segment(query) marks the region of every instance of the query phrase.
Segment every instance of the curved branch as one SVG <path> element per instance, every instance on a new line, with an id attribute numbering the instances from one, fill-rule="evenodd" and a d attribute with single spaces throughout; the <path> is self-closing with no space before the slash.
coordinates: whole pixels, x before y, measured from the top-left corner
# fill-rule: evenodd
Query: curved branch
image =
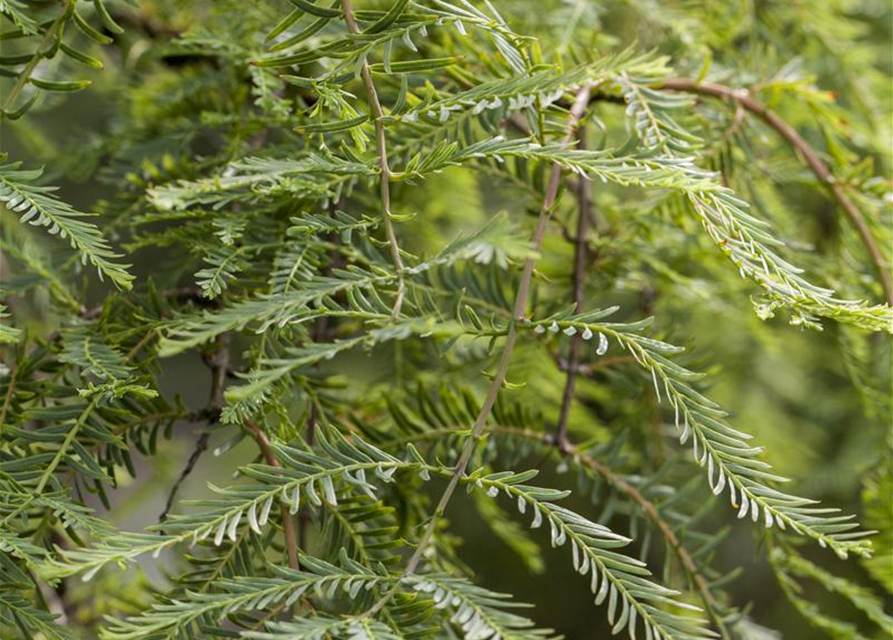
<path id="1" fill-rule="evenodd" d="M 548 436 L 543 440 L 554 445 L 562 457 L 569 457 L 587 467 L 600 476 L 613 488 L 635 502 L 659 531 L 678 559 L 690 581 L 697 591 L 709 614 L 723 638 L 729 638 L 729 632 L 717 610 L 719 606 L 709 589 L 709 583 L 699 571 L 692 557 L 682 545 L 672 528 L 661 516 L 656 506 L 639 491 L 620 476 L 591 456 L 581 451 L 566 437 L 570 407 L 573 400 L 576 376 L 580 373 L 579 352 L 581 337 L 577 333 L 573 338 L 566 368 L 566 381 L 556 430 L 553 436 Z M 590 182 L 586 180 L 580 180 L 577 193 L 578 205 L 578 221 L 575 240 L 573 285 L 575 312 L 580 314 L 584 305 L 585 266 L 588 260 L 588 247 L 586 237 L 589 221 L 593 213 Z M 585 148 L 585 130 L 581 127 L 577 132 L 579 148 Z"/>
<path id="2" fill-rule="evenodd" d="M 591 456 L 578 450 L 572 443 L 565 442 L 561 449 L 562 453 L 576 460 L 599 475 L 612 487 L 619 492 L 625 494 L 631 501 L 635 502 L 656 527 L 676 556 L 705 606 L 707 611 L 723 638 L 731 637 L 721 616 L 718 611 L 721 605 L 717 601 L 710 590 L 708 581 L 698 568 L 692 557 L 684 547 L 667 521 L 662 518 L 656 506 L 637 489 L 613 471 Z"/>
<path id="3" fill-rule="evenodd" d="M 501 433 L 506 435 L 544 442 L 553 445 L 558 453 L 563 457 L 571 459 L 588 468 L 604 479 L 607 484 L 636 504 L 664 538 L 679 561 L 689 580 L 697 592 L 707 611 L 723 638 L 731 637 L 719 611 L 722 605 L 718 602 L 710 590 L 709 581 L 700 571 L 694 560 L 677 536 L 670 525 L 661 515 L 657 507 L 636 488 L 627 482 L 624 478 L 590 455 L 580 451 L 575 444 L 566 439 L 562 442 L 553 442 L 553 438 L 536 431 L 502 426 L 498 426 L 493 429 L 494 433 Z"/>
<path id="4" fill-rule="evenodd" d="M 289 564 L 292 569 L 299 570 L 297 543 L 297 537 L 292 518 L 286 506 L 282 503 L 281 507 L 283 531 Z M 262 428 L 252 421 L 247 419 L 245 425 L 255 440 L 267 464 L 273 467 L 281 467 L 280 462 L 273 452 L 269 440 Z"/>
<path id="5" fill-rule="evenodd" d="M 804 160 L 822 184 L 829 189 L 856 229 L 874 264 L 888 304 L 893 305 L 893 285 L 882 254 L 862 214 L 846 193 L 841 183 L 836 180 L 831 170 L 812 147 L 802 138 L 798 132 L 764 104 L 753 98 L 748 92 L 733 89 L 723 85 L 707 82 L 700 82 L 683 78 L 671 78 L 660 84 L 659 88 L 689 93 L 733 101 L 745 110 L 757 116 L 778 133 Z"/>
<path id="6" fill-rule="evenodd" d="M 710 589 L 709 581 L 701 572 L 691 555 L 676 535 L 672 527 L 661 515 L 656 505 L 618 474 L 595 458 L 579 450 L 576 444 L 567 439 L 562 443 L 556 442 L 554 435 L 526 428 L 495 424 L 489 430 L 495 435 L 528 440 L 546 445 L 559 456 L 578 463 L 588 468 L 599 476 L 616 491 L 623 494 L 640 508 L 643 514 L 651 521 L 679 561 L 687 577 L 723 638 L 731 637 L 719 610 L 724 606 L 717 601 Z M 408 443 L 434 442 L 455 434 L 464 428 L 459 425 L 427 430 L 423 432 L 390 439 L 385 443 L 388 448 Z"/>

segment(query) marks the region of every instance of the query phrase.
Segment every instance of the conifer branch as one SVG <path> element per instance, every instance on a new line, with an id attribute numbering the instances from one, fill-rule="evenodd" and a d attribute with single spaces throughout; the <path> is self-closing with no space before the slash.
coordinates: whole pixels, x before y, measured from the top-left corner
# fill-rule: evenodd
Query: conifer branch
<path id="1" fill-rule="evenodd" d="M 588 241 L 586 237 L 589 221 L 592 216 L 591 186 L 589 180 L 579 179 L 577 185 L 578 217 L 574 249 L 573 292 L 575 313 L 581 313 L 584 305 L 585 271 L 588 260 Z M 567 443 L 567 425 L 574 394 L 575 383 L 579 368 L 579 355 L 582 339 L 580 335 L 573 335 L 570 347 L 566 380 L 555 436 L 556 445 L 563 449 Z M 586 149 L 586 138 L 585 127 L 580 127 L 577 132 L 578 149 Z"/>
<path id="2" fill-rule="evenodd" d="M 579 594 L 551 564 L 562 556 L 587 586 L 614 634 L 656 640 L 749 639 L 776 635 L 750 620 L 741 591 L 719 561 L 734 544 L 712 497 L 727 497 L 737 517 L 750 519 L 790 607 L 833 635 L 860 637 L 891 626 L 873 585 L 832 575 L 832 559 L 794 554 L 794 535 L 880 568 L 893 544 L 890 519 L 881 513 L 886 476 L 865 491 L 864 528 L 856 520 L 853 454 L 879 456 L 869 429 L 841 431 L 823 408 L 852 410 L 852 394 L 825 365 L 838 350 L 872 422 L 890 415 L 882 357 L 893 328 L 888 254 L 880 239 L 891 187 L 877 172 L 891 157 L 848 119 L 876 130 L 886 76 L 875 37 L 851 37 L 872 19 L 864 7 L 845 12 L 834 3 L 778 7 L 734 24 L 694 5 L 665 16 L 636 1 L 606 8 L 509 3 L 516 32 L 490 0 L 287 0 L 241 10 L 238 2 L 192 3 L 169 25 L 124 11 L 112 0 L 1 0 L 0 119 L 19 119 L 49 91 L 53 108 L 82 110 L 65 97 L 92 84 L 70 73 L 109 66 L 94 90 L 108 121 L 58 141 L 35 122 L 28 151 L 47 171 L 0 157 L 0 505 L 0 627 L 18 638 L 134 640 L 237 636 L 252 640 L 555 639 L 509 595 L 489 590 L 455 552 L 461 529 L 448 517 L 466 492 L 482 522 L 525 568 Z M 777 325 L 753 322 L 727 294 L 740 293 L 704 250 L 705 239 L 746 280 L 759 319 L 783 313 L 794 326 L 820 330 L 833 320 L 832 340 L 782 345 L 805 385 L 796 393 L 821 399 L 810 412 L 822 428 L 794 448 L 811 465 L 819 445 L 846 444 L 822 459 L 841 477 L 847 514 L 789 491 L 751 439 L 768 428 L 737 429 L 724 409 L 704 395 L 682 349 L 659 339 L 670 328 L 688 344 L 717 336 L 715 360 L 722 362 L 744 344 L 772 345 Z M 787 186 L 807 176 L 802 188 L 830 195 L 846 217 L 840 249 L 803 256 L 834 289 L 815 285 L 787 256 L 815 239 L 816 227 L 789 239 Z M 736 73 L 738 38 L 750 36 L 771 65 L 794 48 L 807 54 L 744 91 L 675 77 L 702 57 L 702 34 L 713 32 L 717 64 Z M 233 471 L 234 482 L 181 494 L 219 435 L 218 454 L 249 439 L 257 455 Z M 178 569 L 161 588 L 111 575 L 146 555 Z M 200 380 L 176 375 L 177 356 L 201 359 L 212 374 L 208 400 L 193 410 L 184 403 Z M 637 425 L 648 418 L 662 447 L 673 426 L 703 472 L 680 455 L 635 446 Z M 160 522 L 128 533 L 112 523 L 159 492 L 168 503 Z M 865 614 L 858 627 L 819 611 L 803 581 Z M 660 333 L 644 334 L 653 319 L 604 321 L 621 307 L 597 308 L 594 292 L 635 312 L 635 295 L 646 295 L 642 314 L 660 313 Z M 832 70 L 852 99 L 832 105 L 800 70 Z M 642 46 L 624 47 L 612 28 L 638 13 L 664 28 L 645 31 Z M 64 201 L 49 181 L 84 181 L 96 203 L 84 211 Z M 835 290 L 881 289 L 859 264 L 871 257 L 889 303 L 839 298 Z M 125 28 L 139 41 L 127 59 L 143 54 L 160 64 L 123 64 L 108 46 Z M 792 127 L 812 113 L 831 137 L 822 149 Z M 762 402 L 745 419 L 782 425 L 790 408 Z M 728 167 L 742 158 L 756 162 L 740 196 L 730 187 Z M 165 470 L 172 446 L 184 457 L 167 487 L 156 487 L 151 474 Z M 553 487 L 531 483 L 543 466 L 574 475 Z M 603 219 L 596 235 L 592 179 L 605 182 Z M 727 384 L 755 370 L 758 382 L 778 378 L 758 365 L 724 372 Z M 800 97 L 777 115 L 766 87 Z M 74 251 L 58 258 L 36 230 L 68 242 Z M 603 121 L 587 109 L 589 99 L 620 105 Z M 746 120 L 779 143 L 754 147 Z M 785 617 L 783 635 L 810 635 L 795 617 Z M 397 231 L 403 207 L 424 215 Z M 654 384 L 654 401 L 641 403 L 638 383 Z M 658 52 L 668 31 L 674 34 L 673 58 Z M 90 601 L 101 603 L 102 622 L 80 609 Z M 487 369 L 481 393 L 463 381 Z M 159 15 L 160 0 L 144 0 L 146 15 Z M 771 211 L 786 233 L 753 212 Z M 594 269 L 603 292 L 583 286 Z M 519 397 L 501 391 L 526 384 Z"/>
<path id="3" fill-rule="evenodd" d="M 641 492 L 608 467 L 589 455 L 579 450 L 576 445 L 566 441 L 560 448 L 562 455 L 576 460 L 602 477 L 612 488 L 625 495 L 640 508 L 664 538 L 668 546 L 676 556 L 722 638 L 730 638 L 729 631 L 719 611 L 720 606 L 710 589 L 708 581 L 676 535 L 671 526 L 663 518 L 653 503 L 643 496 Z"/>
<path id="4" fill-rule="evenodd" d="M 381 211 L 382 222 L 390 249 L 393 263 L 397 272 L 398 286 L 392 317 L 395 319 L 399 317 L 405 292 L 404 265 L 391 218 L 391 207 L 390 188 L 391 172 L 389 167 L 384 120 L 385 115 L 377 94 L 368 61 L 364 55 L 361 67 L 361 75 L 374 120 L 379 171 Z M 361 33 L 355 18 L 350 0 L 341 0 L 346 22 L 351 33 L 357 36 Z"/>
<path id="5" fill-rule="evenodd" d="M 856 229 L 873 263 L 887 303 L 893 307 L 893 284 L 890 277 L 889 268 L 862 214 L 847 194 L 842 183 L 836 179 L 832 171 L 805 139 L 776 113 L 761 102 L 753 98 L 749 92 L 738 90 L 719 84 L 682 78 L 671 78 L 660 83 L 661 88 L 727 100 L 735 103 L 747 111 L 757 116 L 778 133 L 797 153 L 806 163 L 818 179 L 831 193 Z"/>
<path id="6" fill-rule="evenodd" d="M 690 438 L 695 461 L 701 466 L 705 466 L 710 487 L 715 496 L 728 490 L 730 503 L 738 509 L 738 519 L 749 515 L 755 523 L 761 520 L 767 529 L 777 526 L 813 539 L 823 547 L 830 548 L 842 559 L 852 552 L 867 558 L 871 556 L 871 542 L 865 539 L 872 532 L 860 530 L 852 515 L 837 515 L 838 509 L 817 507 L 817 501 L 778 490 L 772 485 L 789 480 L 772 472 L 772 466 L 758 458 L 763 449 L 748 442 L 753 436 L 734 428 L 724 421 L 728 414 L 717 404 L 690 386 L 700 375 L 675 363 L 666 356 L 685 350 L 638 334 L 652 323 L 652 318 L 634 323 L 594 322 L 618 310 L 614 307 L 582 314 L 579 322 L 565 322 L 561 313 L 533 324 L 533 331 L 542 335 L 548 331 L 570 335 L 583 331 L 585 340 L 598 334 L 602 354 L 607 350 L 610 336 L 633 355 L 638 365 L 651 375 L 657 401 L 665 396 L 674 410 L 674 422 L 680 434 L 680 443 L 685 444 Z"/>
<path id="7" fill-rule="evenodd" d="M 589 469 L 603 479 L 611 487 L 628 498 L 651 521 L 679 562 L 686 576 L 722 638 L 727 639 L 732 637 L 721 612 L 722 605 L 713 594 L 709 581 L 671 526 L 661 514 L 657 506 L 640 491 L 607 465 L 579 448 L 578 444 L 567 438 L 559 443 L 553 435 L 527 428 L 500 423 L 492 426 L 490 430 L 492 434 L 510 438 L 516 438 L 546 445 L 562 459 L 574 462 Z M 432 429 L 404 437 L 395 438 L 387 442 L 389 447 L 404 445 L 410 442 L 438 442 L 462 430 L 460 425 Z"/>
<path id="8" fill-rule="evenodd" d="M 516 297 L 512 321 L 509 326 L 498 367 L 478 416 L 467 439 L 449 482 L 439 501 L 435 510 L 403 572 L 404 577 L 413 574 L 416 570 L 443 514 L 471 459 L 477 440 L 485 431 L 488 419 L 505 380 L 517 336 L 516 323 L 524 320 L 536 261 L 535 257 L 528 257 L 525 262 Z M 538 250 L 545 236 L 548 222 L 559 191 L 562 168 L 559 163 L 554 163 L 540 213 L 531 243 L 533 252 Z M 569 132 L 564 143 L 571 140 L 589 102 L 590 88 L 585 87 L 578 92 L 570 113 Z M 391 590 L 384 598 L 380 599 L 368 613 L 371 617 L 383 608 L 395 591 Z"/>
<path id="9" fill-rule="evenodd" d="M 43 471 L 34 490 L 35 495 L 39 496 L 43 491 L 58 466 L 64 459 L 80 431 L 101 399 L 101 395 L 97 394 L 90 401 L 80 414 L 75 422 L 70 428 L 64 440 L 54 456 Z"/>
<path id="10" fill-rule="evenodd" d="M 640 508 L 656 527 L 676 556 L 722 637 L 726 639 L 731 637 L 724 621 L 717 611 L 719 604 L 714 597 L 705 578 L 670 526 L 661 516 L 656 507 L 635 488 L 605 465 L 579 449 L 567 436 L 567 424 L 574 393 L 575 379 L 580 374 L 579 353 L 583 340 L 579 332 L 572 336 L 568 358 L 563 367 L 567 374 L 555 435 L 544 440 L 555 445 L 561 456 L 575 460 L 588 467 L 600 476 L 612 487 L 625 495 Z M 574 314 L 583 313 L 585 277 L 585 268 L 588 261 L 588 243 L 586 236 L 589 221 L 593 217 L 590 180 L 580 179 L 577 186 L 578 214 L 574 253 L 573 289 L 574 295 Z M 541 434 L 524 430 L 513 429 L 506 432 L 513 435 L 543 440 Z M 578 130 L 578 149 L 585 149 L 585 127 Z M 506 427 L 497 427 L 493 430 L 503 431 Z"/>
<path id="11" fill-rule="evenodd" d="M 293 520 L 286 506 L 281 504 L 280 508 L 287 555 L 290 567 L 295 570 L 299 569 L 297 538 Z M 264 459 L 271 467 L 281 468 L 279 461 L 272 449 L 269 440 L 264 432 L 257 424 L 250 420 L 246 420 L 245 425 L 255 440 L 262 453 Z"/>

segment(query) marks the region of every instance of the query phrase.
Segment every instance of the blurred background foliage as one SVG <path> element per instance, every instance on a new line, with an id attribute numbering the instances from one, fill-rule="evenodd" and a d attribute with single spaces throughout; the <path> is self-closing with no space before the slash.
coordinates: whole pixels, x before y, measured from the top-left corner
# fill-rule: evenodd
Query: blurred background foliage
<path id="1" fill-rule="evenodd" d="M 600 308 L 616 302 L 656 317 L 661 334 L 689 347 L 691 362 L 711 374 L 712 396 L 766 448 L 766 457 L 782 474 L 797 479 L 792 491 L 856 512 L 869 528 L 882 528 L 874 561 L 842 563 L 808 546 L 802 554 L 888 599 L 893 586 L 891 475 L 890 335 L 865 335 L 842 324 L 827 323 L 823 332 L 805 331 L 777 318 L 761 320 L 753 312 L 751 285 L 737 276 L 693 221 L 633 190 L 595 185 L 598 228 L 592 239 L 595 253 L 586 284 L 587 299 Z M 252 35 L 277 21 L 283 9 L 274 2 L 143 0 L 110 4 L 125 31 L 112 46 L 87 49 L 107 66 L 102 72 L 77 71 L 94 82 L 90 91 L 58 97 L 47 93 L 25 120 L 2 123 L 2 150 L 30 166 L 47 165 L 46 182 L 59 185 L 64 198 L 83 210 L 111 211 L 102 227 L 116 245 L 125 247 L 139 279 L 155 278 L 159 288 L 191 281 L 201 260 L 183 252 L 171 222 L 171 246 L 141 246 L 140 235 L 159 231 L 140 224 L 142 202 L 131 196 L 147 184 L 195 173 L 203 155 L 231 144 L 235 156 L 253 134 L 250 125 L 211 126 L 221 114 L 238 113 L 249 98 L 278 99 L 244 82 L 244 73 L 207 55 L 216 44 L 202 43 L 203 32 L 235 47 L 259 47 Z M 669 55 L 678 76 L 696 78 L 704 74 L 733 87 L 759 87 L 759 95 L 818 148 L 828 149 L 827 160 L 845 175 L 863 157 L 874 164 L 868 174 L 884 176 L 872 220 L 887 256 L 891 248 L 890 203 L 893 7 L 887 0 L 828 0 L 821 2 L 759 0 L 499 0 L 498 9 L 517 32 L 536 36 L 544 54 L 573 58 L 575 49 L 614 51 L 632 44 Z M 832 201 L 779 137 L 752 118 L 706 144 L 716 149 L 715 163 L 797 252 L 800 264 L 848 297 L 876 299 L 880 294 L 854 236 Z M 586 589 L 570 590 L 572 568 L 547 554 L 527 561 L 485 531 L 471 501 L 461 501 L 447 515 L 463 540 L 456 553 L 490 586 L 536 605 L 536 620 L 574 638 L 599 638 L 607 633 Z M 508 211 L 516 224 L 529 224 L 529 204 L 510 187 L 481 172 L 456 168 L 394 193 L 398 211 L 424 211 L 424 224 L 402 225 L 402 243 L 412 253 L 430 254 L 458 232 L 475 227 L 497 212 Z M 631 447 L 659 460 L 673 425 L 664 423 L 647 388 L 621 371 L 607 371 L 581 381 L 570 428 L 583 441 L 628 428 Z M 747 523 L 736 523 L 716 553 L 718 568 L 747 570 L 726 587 L 737 605 L 752 604 L 751 617 L 785 637 L 799 640 L 819 635 L 780 593 L 773 571 L 755 550 L 763 543 Z M 142 474 L 112 496 L 115 525 L 134 531 L 154 522 L 198 432 L 180 423 L 155 458 L 143 460 Z M 166 570 L 156 561 L 145 560 L 140 571 L 110 574 L 71 589 L 72 621 L 86 626 L 104 613 L 130 613 L 146 606 L 145 580 L 159 584 Z M 548 422 L 555 422 L 565 377 L 540 348 L 521 348 L 507 378 L 527 381 L 524 400 L 541 407 Z M 13 308 L 19 327 L 46 333 L 58 326 L 45 286 L 30 287 L 28 266 L 9 257 L 0 260 L 3 283 L 21 290 Z M 160 379 L 166 393 L 181 395 L 186 406 L 203 406 L 210 378 L 196 354 L 165 361 Z M 572 244 L 555 234 L 547 240 L 539 267 L 558 297 L 570 298 Z M 196 469 L 180 497 L 200 496 L 207 481 L 227 485 L 233 468 L 253 455 L 248 446 L 237 446 Z M 11 225 L 3 225 L 4 243 L 75 269 L 62 245 Z M 350 365 L 352 378 L 391 379 L 401 374 L 400 348 L 376 350 L 374 359 L 358 358 Z M 865 629 L 865 617 L 845 601 L 806 581 L 806 594 L 822 611 Z M 623 126 L 623 105 L 597 104 L 594 109 L 605 130 L 590 135 L 616 139 Z M 734 105 L 718 102 L 703 104 L 694 118 L 727 122 Z M 702 527 L 715 530 L 729 522 L 728 506 L 718 501 L 704 515 Z M 627 534 L 629 518 L 613 513 L 611 528 Z M 87 290 L 92 302 L 100 302 L 108 290 L 94 283 Z M 223 428 L 212 437 L 212 448 L 232 436 Z M 547 481 L 553 486 L 566 485 L 558 468 Z M 0 41 L 4 55 L 16 52 L 16 41 Z M 170 44 L 184 34 L 197 36 L 192 44 Z M 577 496 L 575 506 L 585 511 L 586 498 Z M 450 374 L 466 380 L 467 370 Z"/>

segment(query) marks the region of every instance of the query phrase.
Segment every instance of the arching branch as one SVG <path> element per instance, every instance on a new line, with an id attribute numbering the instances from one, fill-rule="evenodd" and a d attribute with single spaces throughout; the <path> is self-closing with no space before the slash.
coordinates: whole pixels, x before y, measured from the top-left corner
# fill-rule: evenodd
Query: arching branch
<path id="1" fill-rule="evenodd" d="M 893 286 L 888 269 L 882 254 L 862 214 L 847 194 L 842 184 L 837 180 L 830 169 L 813 148 L 802 138 L 798 132 L 767 106 L 754 98 L 746 91 L 741 91 L 719 84 L 682 78 L 673 78 L 663 82 L 659 88 L 689 93 L 732 101 L 745 110 L 757 116 L 778 133 L 803 159 L 822 184 L 826 186 L 856 229 L 875 267 L 888 304 L 893 305 Z"/>
<path id="2" fill-rule="evenodd" d="M 656 505 L 622 477 L 600 461 L 588 454 L 579 450 L 575 444 L 567 439 L 560 443 L 553 442 L 551 437 L 544 438 L 542 433 L 530 430 L 501 426 L 494 428 L 494 432 L 527 439 L 547 442 L 555 445 L 555 449 L 562 457 L 573 460 L 597 474 L 610 486 L 636 504 L 656 528 L 680 563 L 686 575 L 723 638 L 731 637 L 719 611 L 721 606 L 712 593 L 707 579 L 699 569 L 691 555 L 676 535 L 672 527 L 661 515 Z"/>

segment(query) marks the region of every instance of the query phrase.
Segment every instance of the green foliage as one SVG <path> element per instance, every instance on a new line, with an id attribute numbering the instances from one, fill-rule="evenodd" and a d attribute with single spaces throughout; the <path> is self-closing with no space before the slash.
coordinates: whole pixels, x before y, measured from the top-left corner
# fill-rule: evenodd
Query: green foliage
<path id="1" fill-rule="evenodd" d="M 893 463 L 890 462 L 892 453 L 889 449 L 879 462 L 877 470 L 866 478 L 863 493 L 866 523 L 878 532 L 874 545 L 875 549 L 873 556 L 863 562 L 872 575 L 889 593 L 893 593 L 893 510 L 891 504 L 893 493 Z"/>
<path id="2" fill-rule="evenodd" d="M 202 638 L 261 640 L 534 640 L 614 633 L 647 640 L 761 640 L 785 637 L 870 638 L 890 631 L 891 554 L 890 345 L 893 332 L 890 232 L 889 80 L 882 3 L 766 4 L 528 0 L 326 0 L 206 1 L 0 0 L 0 116 L 10 135 L 0 175 L 0 638 L 116 640 Z M 771 605 L 750 601 L 735 579 L 760 579 L 752 554 L 772 567 Z M 86 109 L 91 130 L 58 131 Z"/>
<path id="3" fill-rule="evenodd" d="M 21 333 L 18 329 L 8 326 L 0 326 L 0 342 L 13 343 L 17 342 Z M 4 305 L 0 305 L 0 318 L 8 318 L 10 314 L 8 313 L 6 308 Z"/>
<path id="4" fill-rule="evenodd" d="M 83 220 L 88 215 L 77 211 L 53 195 L 54 188 L 32 185 L 41 176 L 42 170 L 23 171 L 19 169 L 20 163 L 0 165 L 0 200 L 8 210 L 19 215 L 21 222 L 46 227 L 49 233 L 69 240 L 72 247 L 81 252 L 84 265 L 88 261 L 96 267 L 101 275 L 107 275 L 118 287 L 129 289 L 133 278 L 126 270 L 129 265 L 118 264 L 111 261 L 120 256 L 114 252 L 103 238 L 97 226 Z"/>

